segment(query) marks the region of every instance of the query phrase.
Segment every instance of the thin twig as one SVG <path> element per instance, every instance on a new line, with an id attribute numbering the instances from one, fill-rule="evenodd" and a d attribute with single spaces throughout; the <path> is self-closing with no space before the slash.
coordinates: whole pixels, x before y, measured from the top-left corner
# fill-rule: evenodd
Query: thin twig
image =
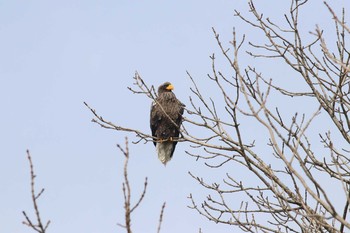
<path id="1" fill-rule="evenodd" d="M 162 223 L 163 219 L 164 210 L 166 205 L 166 202 L 164 202 L 162 206 L 160 214 L 158 227 L 157 232 L 158 233 L 160 233 Z"/>
<path id="2" fill-rule="evenodd" d="M 38 205 L 37 201 L 41 195 L 44 191 L 44 189 L 40 189 L 42 190 L 37 194 L 35 192 L 35 180 L 36 176 L 34 171 L 34 167 L 31 156 L 29 150 L 26 151 L 27 155 L 27 158 L 29 162 L 30 167 L 31 187 L 31 196 L 34 209 L 37 223 L 33 223 L 28 216 L 25 211 L 22 211 L 23 214 L 26 220 L 27 221 L 23 221 L 23 224 L 26 225 L 36 231 L 40 233 L 45 233 L 50 223 L 50 219 L 45 225 L 45 227 L 42 223 L 42 222 Z"/>

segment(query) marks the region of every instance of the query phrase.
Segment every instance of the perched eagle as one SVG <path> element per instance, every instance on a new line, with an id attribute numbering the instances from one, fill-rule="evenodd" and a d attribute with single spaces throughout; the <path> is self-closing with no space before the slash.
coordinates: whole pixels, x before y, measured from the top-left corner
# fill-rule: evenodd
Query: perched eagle
<path id="1" fill-rule="evenodd" d="M 167 82 L 158 87 L 158 96 L 152 104 L 151 108 L 150 117 L 150 125 L 152 133 L 152 136 L 157 138 L 153 142 L 156 147 L 157 154 L 160 161 L 165 165 L 172 158 L 177 142 L 179 135 L 179 131 L 182 120 L 182 114 L 183 114 L 185 105 L 180 102 L 172 91 L 174 88 L 172 84 Z"/>

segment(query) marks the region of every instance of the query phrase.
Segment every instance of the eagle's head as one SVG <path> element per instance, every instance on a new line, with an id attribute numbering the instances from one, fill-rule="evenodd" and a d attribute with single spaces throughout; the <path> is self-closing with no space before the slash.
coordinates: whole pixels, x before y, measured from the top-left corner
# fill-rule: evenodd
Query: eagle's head
<path id="1" fill-rule="evenodd" d="M 174 88 L 174 86 L 169 82 L 165 82 L 165 83 L 160 86 L 159 85 L 158 91 L 158 95 L 159 95 L 165 92 L 171 92 Z"/>

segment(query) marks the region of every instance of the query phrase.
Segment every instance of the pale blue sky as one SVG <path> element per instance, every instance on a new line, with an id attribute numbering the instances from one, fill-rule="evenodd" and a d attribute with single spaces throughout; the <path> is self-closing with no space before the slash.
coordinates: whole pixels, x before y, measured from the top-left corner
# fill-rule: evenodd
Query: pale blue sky
<path id="1" fill-rule="evenodd" d="M 174 83 L 176 96 L 189 106 L 190 83 L 186 75 L 187 69 L 208 92 L 212 91 L 205 78 L 211 69 L 209 55 L 218 50 L 211 28 L 215 27 L 226 44 L 231 38 L 233 26 L 239 34 L 246 33 L 249 39 L 258 40 L 261 36 L 234 17 L 234 8 L 244 12 L 247 8 L 247 1 L 220 0 L 216 1 L 123 1 L 119 0 L 109 1 L 40 1 L 0 0 L 0 105 L 1 109 L 0 124 L 0 233 L 19 232 L 33 232 L 20 223 L 24 220 L 21 211 L 25 210 L 33 216 L 29 182 L 29 169 L 25 151 L 30 149 L 38 176 L 36 184 L 38 189 L 44 186 L 46 190 L 39 203 L 43 219 L 52 221 L 48 233 L 73 232 L 96 233 L 124 232 L 116 223 L 123 223 L 123 202 L 121 189 L 123 157 L 115 145 L 124 143 L 125 136 L 135 139 L 134 135 L 105 130 L 90 122 L 92 116 L 82 101 L 87 102 L 107 119 L 122 125 L 136 128 L 148 132 L 150 100 L 130 93 L 126 87 L 132 85 L 135 69 L 150 84 L 157 86 L 166 81 Z M 187 207 L 191 202 L 186 198 L 190 192 L 202 199 L 207 193 L 188 175 L 188 171 L 209 176 L 224 173 L 210 170 L 184 153 L 190 145 L 179 143 L 173 159 L 166 168 L 158 161 L 153 144 L 144 144 L 130 145 L 131 156 L 129 173 L 134 199 L 141 190 L 145 175 L 150 180 L 145 200 L 132 217 L 134 232 L 156 232 L 160 208 L 163 202 L 168 202 L 164 213 L 163 232 L 198 232 L 200 226 L 204 232 L 227 232 L 229 228 L 209 222 Z M 318 21 L 322 27 L 330 18 L 323 5 L 308 7 L 305 32 L 312 30 Z M 266 1 L 266 5 L 262 7 L 265 12 L 278 20 L 282 19 L 282 12 L 289 7 L 278 1 Z M 269 70 L 264 64 L 256 63 L 258 67 Z M 285 71 L 274 66 L 277 74 Z M 341 6 L 345 1 L 336 1 Z"/>

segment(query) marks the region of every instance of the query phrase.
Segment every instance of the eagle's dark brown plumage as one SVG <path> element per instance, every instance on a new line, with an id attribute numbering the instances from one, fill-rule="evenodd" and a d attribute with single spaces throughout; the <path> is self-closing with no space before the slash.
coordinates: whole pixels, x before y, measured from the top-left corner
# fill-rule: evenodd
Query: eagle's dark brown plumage
<path id="1" fill-rule="evenodd" d="M 172 158 L 177 142 L 179 135 L 179 128 L 181 124 L 185 105 L 180 102 L 172 91 L 173 87 L 171 83 L 167 82 L 158 87 L 158 96 L 153 103 L 151 108 L 150 119 L 150 124 L 152 135 L 157 138 L 153 141 L 157 151 L 158 157 L 163 164 L 165 164 Z"/>

